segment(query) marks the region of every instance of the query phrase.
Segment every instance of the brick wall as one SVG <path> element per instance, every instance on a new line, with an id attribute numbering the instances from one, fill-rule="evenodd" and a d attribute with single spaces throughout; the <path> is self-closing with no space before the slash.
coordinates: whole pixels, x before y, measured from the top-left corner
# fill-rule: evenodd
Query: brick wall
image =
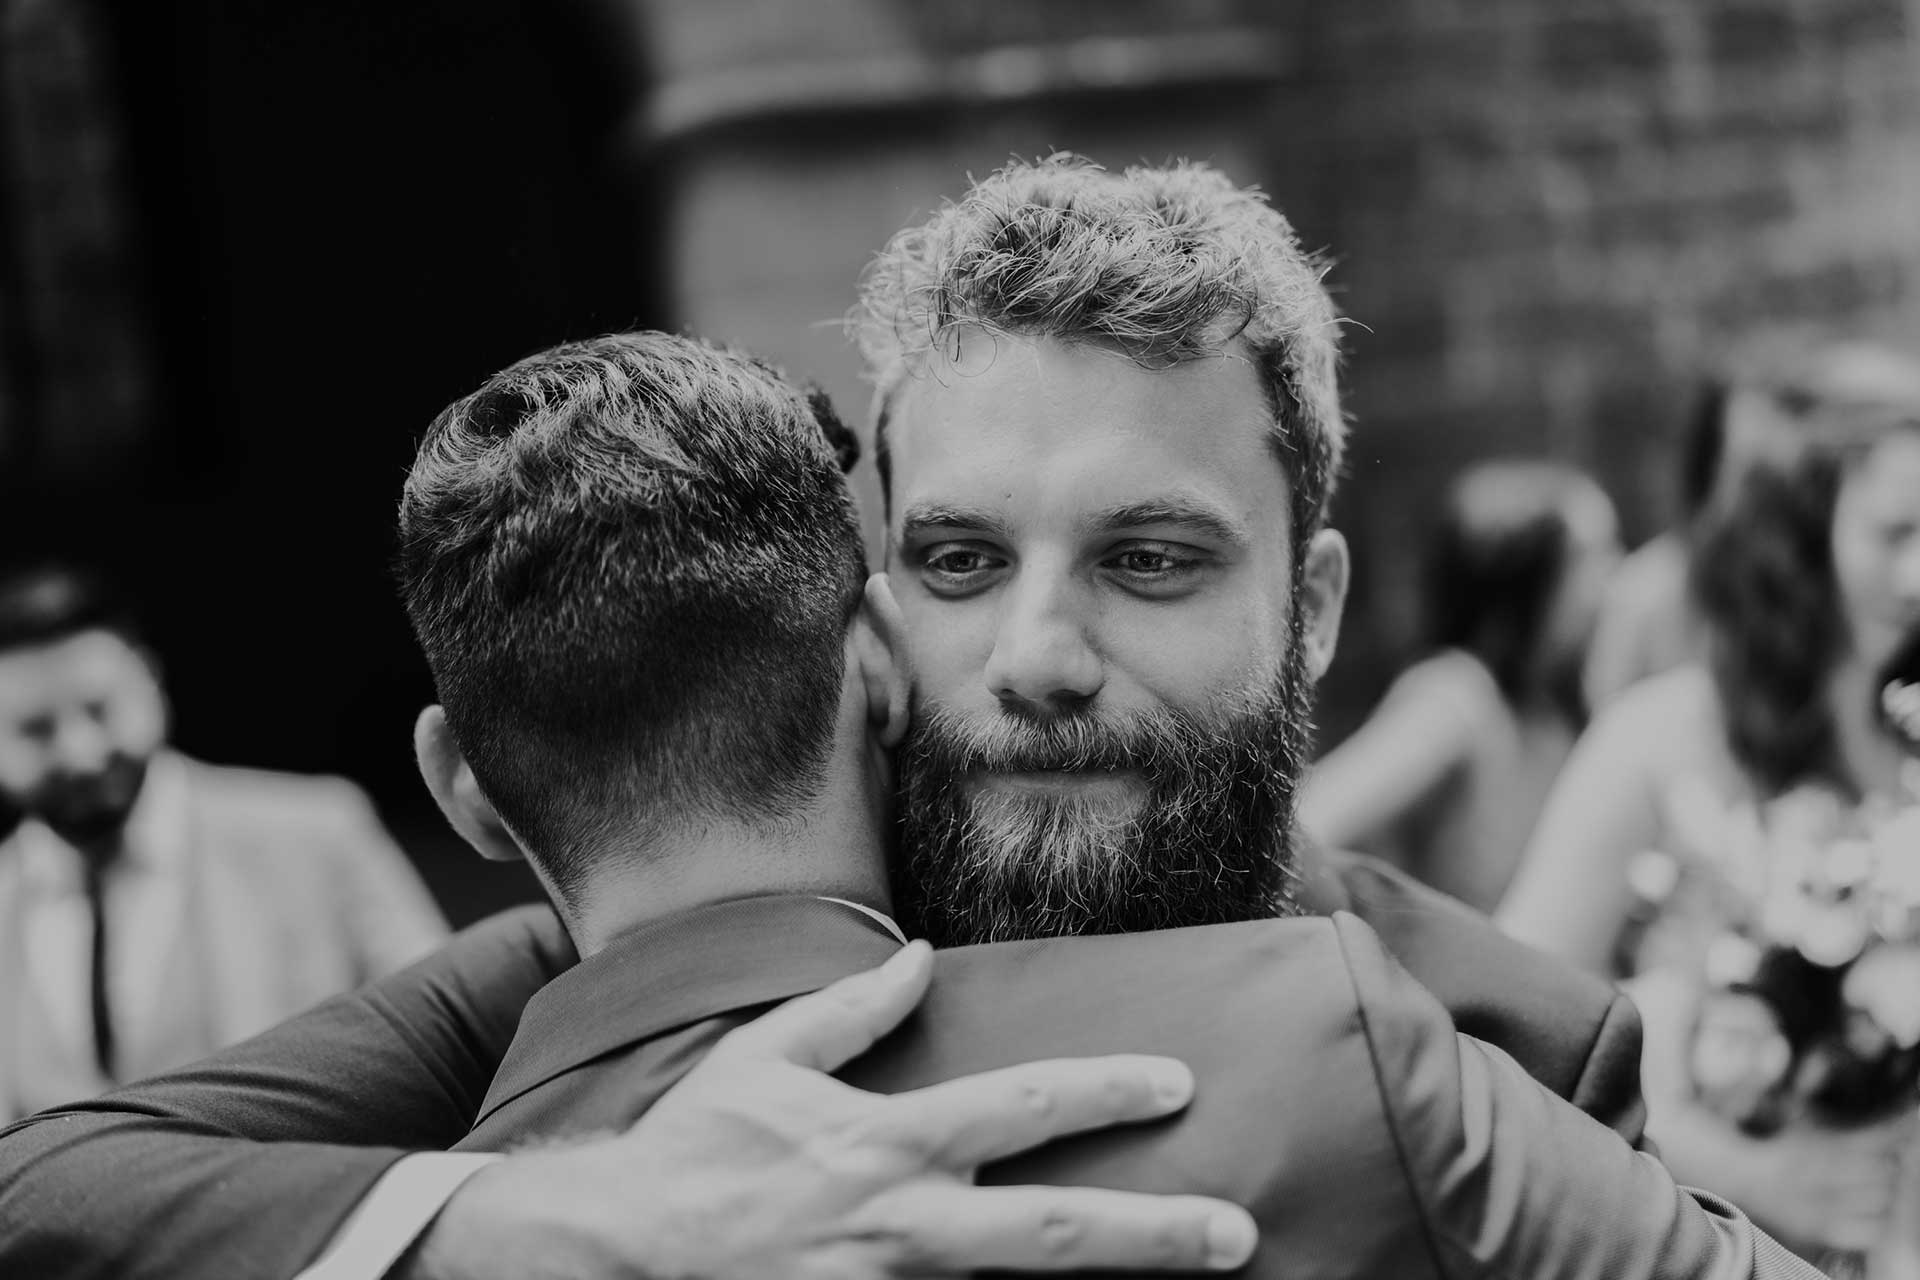
<path id="1" fill-rule="evenodd" d="M 1338 517 L 1355 543 L 1359 572 L 1341 659 L 1326 691 L 1324 719 L 1335 734 L 1365 706 L 1403 655 L 1416 541 L 1440 481 L 1470 458 L 1505 452 L 1553 452 L 1592 466 L 1620 502 L 1630 533 L 1645 534 L 1665 515 L 1671 486 L 1669 445 L 1695 374 L 1757 339 L 1847 333 L 1920 346 L 1920 69 L 1912 0 L 1717 0 L 1711 3 L 1478 0 L 1306 0 L 1291 7 L 1225 2 L 1037 6 L 1006 0 L 970 5 L 965 23 L 933 21 L 943 7 L 909 0 L 836 0 L 819 22 L 795 25 L 781 3 L 686 1 L 655 6 L 657 74 L 683 119 L 702 78 L 736 58 L 756 69 L 748 84 L 822 63 L 857 81 L 859 58 L 924 57 L 930 75 L 983 48 L 1027 49 L 1002 61 L 1014 89 L 1085 34 L 1156 37 L 1184 57 L 1218 31 L 1257 48 L 1266 76 L 1239 62 L 1212 88 L 1178 81 L 1103 92 L 984 96 L 964 106 L 930 99 L 910 109 L 780 116 L 671 141 L 645 152 L 669 209 L 666 265 L 687 322 L 757 347 L 824 382 L 845 405 L 864 406 L 852 359 L 832 323 L 849 305 L 858 268 L 889 233 L 1009 154 L 1072 148 L 1109 162 L 1208 155 L 1241 179 L 1259 182 L 1337 265 L 1331 278 L 1350 317 L 1349 403 L 1358 423 L 1353 465 Z"/>
<path id="2" fill-rule="evenodd" d="M 1384 680 L 1410 618 L 1411 548 L 1440 479 L 1470 457 L 1504 451 L 1551 451 L 1591 466 L 1617 498 L 1630 533 L 1644 535 L 1669 512 L 1673 436 L 1698 373 L 1758 344 L 1836 335 L 1874 336 L 1920 350 L 1920 69 L 1911 4 L 1896 0 L 1745 0 L 1739 3 L 1349 4 L 1325 0 L 1300 27 L 1302 74 L 1275 97 L 1262 122 L 1268 187 L 1312 239 L 1333 247 L 1342 302 L 1351 317 L 1349 403 L 1358 420 L 1354 464 L 1339 516 L 1355 543 L 1359 575 L 1331 713 L 1344 716 Z"/>

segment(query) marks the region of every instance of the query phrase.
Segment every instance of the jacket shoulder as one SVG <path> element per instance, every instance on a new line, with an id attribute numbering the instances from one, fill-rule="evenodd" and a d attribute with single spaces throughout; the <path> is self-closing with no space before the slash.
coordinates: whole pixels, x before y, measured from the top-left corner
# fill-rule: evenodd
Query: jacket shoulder
<path id="1" fill-rule="evenodd" d="M 1103 1186 L 1138 1191 L 1216 1195 L 1249 1206 L 1262 1227 L 1262 1245 L 1247 1275 L 1436 1276 L 1425 1228 L 1382 1101 L 1383 1088 L 1366 1034 L 1355 977 L 1334 919 L 1297 917 L 1136 934 L 1068 938 L 957 949 L 937 954 L 934 986 L 916 1017 L 847 1075 L 850 1081 L 889 1092 L 1032 1059 L 1122 1053 L 1164 1054 L 1184 1060 L 1199 1083 L 1193 1101 L 1175 1122 L 1079 1134 L 982 1170 L 981 1182 Z"/>
<path id="2" fill-rule="evenodd" d="M 324 817 L 343 823 L 360 823 L 373 819 L 373 806 L 365 791 L 350 780 L 336 775 L 306 775 L 239 766 L 212 764 L 183 758 L 183 772 L 195 806 L 240 818 L 272 818 L 283 822 L 290 814 L 305 822 Z"/>
<path id="3" fill-rule="evenodd" d="M 1621 1132 L 1630 1142 L 1640 1142 L 1645 1119 L 1638 1078 L 1641 1033 L 1637 1012 L 1612 984 L 1506 936 L 1490 919 L 1375 859 L 1330 850 L 1324 854 L 1346 893 L 1347 909 L 1367 924 L 1404 969 L 1439 1000 L 1459 1031 L 1504 1049 L 1535 1079 Z"/>

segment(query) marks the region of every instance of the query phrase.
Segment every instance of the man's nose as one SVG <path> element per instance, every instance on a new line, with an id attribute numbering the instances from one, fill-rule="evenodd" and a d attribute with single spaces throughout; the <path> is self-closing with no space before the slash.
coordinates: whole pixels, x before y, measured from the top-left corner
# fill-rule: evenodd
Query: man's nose
<path id="1" fill-rule="evenodd" d="M 77 714 L 62 717 L 58 726 L 54 754 L 62 771 L 70 774 L 89 775 L 100 772 L 106 765 L 112 751 L 112 743 L 105 728 L 89 715 Z"/>
<path id="2" fill-rule="evenodd" d="M 1090 604 L 1071 581 L 1048 581 L 1035 576 L 1015 583 L 1006 596 L 997 634 L 984 674 L 989 691 L 1002 702 L 1045 713 L 1068 711 L 1094 698 L 1104 683 L 1104 663 L 1089 638 L 1085 613 Z"/>

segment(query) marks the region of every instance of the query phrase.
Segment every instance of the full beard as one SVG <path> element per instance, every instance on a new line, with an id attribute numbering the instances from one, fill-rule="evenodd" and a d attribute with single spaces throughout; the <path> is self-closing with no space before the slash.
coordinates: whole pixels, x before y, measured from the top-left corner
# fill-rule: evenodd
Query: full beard
<path id="1" fill-rule="evenodd" d="M 1291 831 L 1296 787 L 1309 737 L 1310 690 L 1296 634 L 1279 678 L 1206 716 L 1168 710 L 1111 719 L 1092 713 L 1033 718 L 1006 712 L 976 718 L 937 710 L 918 715 L 897 760 L 900 783 L 896 898 L 906 918 L 938 947 L 1032 938 L 1145 931 L 1294 915 Z M 1021 792 L 973 785 L 980 774 L 1058 771 L 1135 775 L 1144 793 L 1126 804 L 1101 791 Z"/>
<path id="2" fill-rule="evenodd" d="M 49 782 L 25 803 L 26 812 L 37 818 L 74 847 L 91 851 L 111 845 L 120 838 L 142 791 L 150 762 L 147 758 L 116 754 L 99 773 L 60 777 Z"/>

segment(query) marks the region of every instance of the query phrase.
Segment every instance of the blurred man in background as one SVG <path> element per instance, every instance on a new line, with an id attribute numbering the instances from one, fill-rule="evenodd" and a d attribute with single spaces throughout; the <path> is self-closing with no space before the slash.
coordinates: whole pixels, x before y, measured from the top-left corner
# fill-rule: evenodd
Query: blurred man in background
<path id="1" fill-rule="evenodd" d="M 80 571 L 51 565 L 0 577 L 0 809 L 17 811 L 20 821 L 0 846 L 0 1121 L 197 1059 L 330 995 L 400 966 L 439 945 L 447 929 L 429 894 L 358 789 L 343 781 L 207 766 L 168 748 L 168 706 L 155 663 L 124 605 L 103 582 Z"/>

